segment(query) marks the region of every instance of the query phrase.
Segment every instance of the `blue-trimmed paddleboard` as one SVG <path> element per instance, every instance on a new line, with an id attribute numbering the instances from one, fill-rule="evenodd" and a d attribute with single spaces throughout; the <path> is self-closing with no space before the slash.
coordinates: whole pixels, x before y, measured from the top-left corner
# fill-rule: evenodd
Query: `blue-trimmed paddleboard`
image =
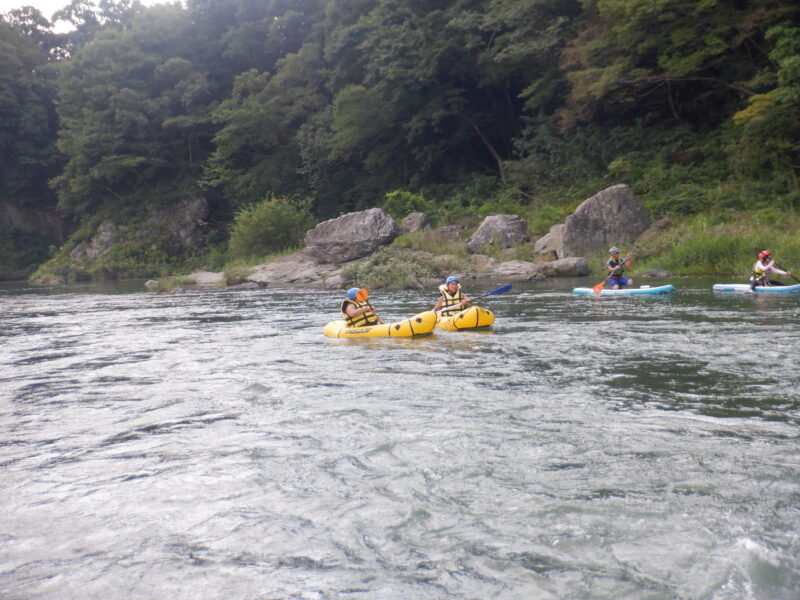
<path id="1" fill-rule="evenodd" d="M 783 293 L 800 292 L 800 284 L 788 286 L 757 286 L 752 290 L 750 284 L 713 284 L 713 292 L 749 292 L 753 291 L 757 292 L 776 293 Z"/>
<path id="2" fill-rule="evenodd" d="M 607 289 L 605 288 L 601 290 L 600 294 L 596 294 L 592 288 L 573 288 L 573 294 L 590 295 L 601 295 L 605 296 L 620 295 L 628 296 L 629 295 L 647 295 L 662 294 L 670 292 L 675 289 L 673 284 L 654 287 L 644 286 L 637 288 Z"/>

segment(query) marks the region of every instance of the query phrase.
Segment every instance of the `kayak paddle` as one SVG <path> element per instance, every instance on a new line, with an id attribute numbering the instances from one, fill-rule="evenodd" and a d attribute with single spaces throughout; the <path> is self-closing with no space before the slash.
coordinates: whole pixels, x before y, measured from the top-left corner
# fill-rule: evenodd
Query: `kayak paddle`
<path id="1" fill-rule="evenodd" d="M 780 269 L 786 271 L 791 271 L 784 267 L 775 263 L 774 264 Z M 789 276 L 797 282 L 800 283 L 800 279 L 799 279 L 792 274 L 791 275 L 791 272 Z"/>
<path id="2" fill-rule="evenodd" d="M 605 286 L 608 280 L 608 277 L 600 283 L 592 287 L 594 293 L 596 294 L 600 294 L 602 290 Z"/>
<path id="3" fill-rule="evenodd" d="M 473 302 L 478 299 L 483 298 L 488 296 L 499 295 L 507 292 L 512 289 L 512 284 L 507 284 L 485 294 L 476 297 L 471 299 L 470 301 Z M 438 311 L 436 311 L 436 314 L 440 314 L 444 311 L 452 311 L 456 307 L 461 305 L 464 303 L 463 301 L 455 305 L 449 306 Z"/>

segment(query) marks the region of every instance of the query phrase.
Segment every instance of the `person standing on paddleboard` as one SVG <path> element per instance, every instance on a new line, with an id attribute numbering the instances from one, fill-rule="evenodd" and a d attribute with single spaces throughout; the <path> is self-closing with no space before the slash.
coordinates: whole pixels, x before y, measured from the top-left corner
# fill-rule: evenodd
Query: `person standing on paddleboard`
<path id="1" fill-rule="evenodd" d="M 633 284 L 633 279 L 623 276 L 625 267 L 631 266 L 631 256 L 630 254 L 624 258 L 620 258 L 620 250 L 616 247 L 612 247 L 609 251 L 611 257 L 607 263 L 607 270 L 609 274 L 608 280 L 613 289 L 620 289 L 625 286 Z"/>
<path id="2" fill-rule="evenodd" d="M 458 277 L 454 276 L 449 276 L 443 284 L 439 286 L 440 295 L 433 310 L 437 312 L 441 310 L 441 316 L 450 316 L 464 309 L 472 303 L 471 299 L 461 291 L 461 285 Z"/>
<path id="3" fill-rule="evenodd" d="M 782 282 L 769 279 L 772 274 L 791 276 L 791 272 L 782 270 L 777 268 L 774 258 L 769 250 L 765 250 L 758 253 L 758 259 L 755 263 L 750 278 L 751 290 L 757 286 L 780 286 L 784 285 Z"/>

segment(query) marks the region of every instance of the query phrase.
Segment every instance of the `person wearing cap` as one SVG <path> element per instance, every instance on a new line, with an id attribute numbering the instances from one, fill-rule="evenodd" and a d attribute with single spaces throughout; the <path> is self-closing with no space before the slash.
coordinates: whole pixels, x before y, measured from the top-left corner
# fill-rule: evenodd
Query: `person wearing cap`
<path id="1" fill-rule="evenodd" d="M 440 294 L 433 310 L 437 312 L 441 310 L 441 316 L 449 316 L 464 309 L 472 303 L 468 296 L 462 292 L 459 278 L 455 276 L 448 276 L 444 284 L 439 286 Z"/>
<path id="2" fill-rule="evenodd" d="M 625 267 L 630 266 L 630 254 L 624 258 L 620 258 L 620 249 L 616 247 L 609 248 L 611 257 L 607 263 L 607 270 L 609 274 L 608 279 L 612 289 L 620 289 L 625 286 L 633 284 L 633 279 L 623 276 Z"/>
<path id="3" fill-rule="evenodd" d="M 382 322 L 374 308 L 368 301 L 368 293 L 366 289 L 354 287 L 348 290 L 345 298 L 341 304 L 341 311 L 344 316 L 346 323 L 346 327 L 363 327 L 378 324 Z"/>
<path id="4" fill-rule="evenodd" d="M 753 272 L 750 277 L 751 290 L 757 286 L 779 286 L 784 285 L 782 282 L 771 280 L 770 275 L 775 274 L 790 276 L 792 272 L 782 270 L 776 267 L 774 258 L 769 250 L 765 250 L 758 253 L 758 260 L 754 263 Z"/>

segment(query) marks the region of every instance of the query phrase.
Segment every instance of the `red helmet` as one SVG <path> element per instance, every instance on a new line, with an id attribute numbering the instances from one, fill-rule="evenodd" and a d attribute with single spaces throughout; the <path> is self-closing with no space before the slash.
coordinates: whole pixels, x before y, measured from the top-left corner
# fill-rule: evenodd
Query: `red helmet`
<path id="1" fill-rule="evenodd" d="M 763 260 L 768 257 L 771 256 L 771 252 L 767 250 L 761 251 L 758 255 L 759 260 Z"/>

